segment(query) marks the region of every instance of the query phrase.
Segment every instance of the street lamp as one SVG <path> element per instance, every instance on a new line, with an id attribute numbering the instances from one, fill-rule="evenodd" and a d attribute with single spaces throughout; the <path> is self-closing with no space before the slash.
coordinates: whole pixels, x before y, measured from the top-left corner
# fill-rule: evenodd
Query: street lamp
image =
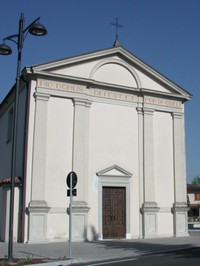
<path id="1" fill-rule="evenodd" d="M 13 235 L 14 201 L 14 189 L 15 179 L 16 157 L 16 151 L 17 135 L 18 113 L 18 106 L 19 88 L 20 84 L 21 62 L 21 58 L 23 45 L 25 38 L 25 33 L 29 33 L 36 36 L 43 36 L 47 34 L 47 29 L 41 24 L 39 22 L 40 17 L 33 21 L 29 26 L 24 29 L 24 24 L 25 20 L 22 12 L 19 21 L 19 29 L 18 34 L 14 34 L 7 37 L 3 39 L 3 44 L 0 44 L 0 55 L 9 55 L 12 53 L 12 49 L 4 42 L 7 40 L 14 42 L 17 46 L 18 54 L 17 64 L 16 85 L 15 93 L 14 112 L 13 121 L 12 144 L 12 148 L 11 171 L 11 179 L 10 202 L 10 207 L 9 228 L 9 232 L 8 253 L 8 262 L 13 262 Z"/>

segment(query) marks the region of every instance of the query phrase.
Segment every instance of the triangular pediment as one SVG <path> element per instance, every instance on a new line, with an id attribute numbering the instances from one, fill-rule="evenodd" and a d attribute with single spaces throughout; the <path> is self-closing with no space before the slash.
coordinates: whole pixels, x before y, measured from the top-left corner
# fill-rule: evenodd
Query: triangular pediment
<path id="1" fill-rule="evenodd" d="M 117 165 L 112 165 L 114 166 L 111 166 L 98 172 L 97 175 L 97 176 L 104 177 L 129 177 L 129 179 L 132 175 L 131 173 L 122 168 Z"/>
<path id="2" fill-rule="evenodd" d="M 84 83 L 92 86 L 119 87 L 123 89 L 129 90 L 149 92 L 153 93 L 154 92 L 169 95 L 175 95 L 176 97 L 180 97 L 184 99 L 190 99 L 191 95 L 186 91 L 165 77 L 142 61 L 134 55 L 122 47 L 120 46 L 98 51 L 51 62 L 44 64 L 33 66 L 29 72 L 32 73 L 58 79 L 66 79 Z"/>

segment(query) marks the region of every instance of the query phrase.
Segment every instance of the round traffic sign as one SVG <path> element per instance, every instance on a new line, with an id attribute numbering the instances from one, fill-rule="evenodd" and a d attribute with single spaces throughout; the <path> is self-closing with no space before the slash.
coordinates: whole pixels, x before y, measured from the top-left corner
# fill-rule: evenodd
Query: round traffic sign
<path id="1" fill-rule="evenodd" d="M 69 189 L 70 187 L 70 179 L 72 179 L 72 189 L 76 186 L 77 182 L 77 177 L 76 173 L 72 171 L 72 172 L 69 173 L 66 179 L 66 182 Z"/>

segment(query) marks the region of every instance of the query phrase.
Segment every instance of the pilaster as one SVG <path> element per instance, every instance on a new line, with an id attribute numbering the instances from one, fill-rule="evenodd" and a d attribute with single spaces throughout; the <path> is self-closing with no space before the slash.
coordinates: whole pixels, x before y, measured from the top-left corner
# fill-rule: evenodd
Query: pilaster
<path id="1" fill-rule="evenodd" d="M 153 119 L 154 109 L 144 107 L 143 110 L 143 174 L 144 178 L 143 182 L 144 196 L 144 202 L 141 209 L 141 213 L 143 214 L 143 235 L 146 239 L 146 237 L 153 237 L 157 235 L 157 213 L 159 209 L 155 200 L 155 188 L 154 165 L 154 132 Z"/>
<path id="2" fill-rule="evenodd" d="M 74 105 L 74 116 L 73 139 L 72 170 L 77 173 L 78 180 L 77 187 L 77 196 L 73 203 L 73 233 L 72 238 L 76 240 L 85 240 L 87 237 L 87 216 L 89 209 L 87 205 L 88 199 L 88 159 L 89 137 L 89 112 L 92 101 L 88 100 L 89 99 L 75 98 L 73 99 Z"/>
<path id="3" fill-rule="evenodd" d="M 172 212 L 174 216 L 174 236 L 183 236 L 188 234 L 187 221 L 187 203 L 186 180 L 186 171 L 185 160 L 186 162 L 185 153 L 185 145 L 184 128 L 183 113 L 175 113 L 175 111 L 172 115 L 173 123 L 173 139 L 174 161 L 174 203 L 172 208 Z"/>
<path id="4" fill-rule="evenodd" d="M 88 180 L 88 158 L 89 136 L 89 109 L 91 105 L 91 101 L 87 99 L 74 98 L 73 100 L 74 104 L 74 117 L 73 140 L 73 149 L 72 170 L 76 172 L 78 177 L 78 181 L 77 188 L 81 188 L 82 189 L 78 189 L 78 194 L 76 199 L 78 200 L 87 202 Z"/>
<path id="5" fill-rule="evenodd" d="M 45 200 L 45 190 L 46 168 L 46 151 L 47 129 L 47 122 L 48 102 L 50 95 L 36 92 L 35 95 L 35 122 L 34 127 L 33 150 L 32 173 L 32 181 L 31 200 L 27 209 L 29 216 L 29 238 L 28 242 L 46 242 L 46 219 L 47 213 L 49 209 Z"/>
<path id="6" fill-rule="evenodd" d="M 144 122 L 144 198 L 145 202 L 154 202 L 155 200 L 155 190 L 154 171 L 154 141 L 153 122 L 153 118 L 154 110 L 149 108 L 143 108 Z"/>
<path id="7" fill-rule="evenodd" d="M 144 201 L 144 197 L 143 180 L 144 176 L 143 171 L 144 170 L 143 167 L 144 163 L 143 162 L 143 125 L 143 109 L 142 107 L 138 107 L 136 108 L 138 115 L 138 180 L 139 178 L 138 182 L 139 200 L 139 209 L 141 209 L 143 205 Z M 143 215 L 140 211 L 139 216 L 139 237 L 142 238 L 143 236 Z"/>

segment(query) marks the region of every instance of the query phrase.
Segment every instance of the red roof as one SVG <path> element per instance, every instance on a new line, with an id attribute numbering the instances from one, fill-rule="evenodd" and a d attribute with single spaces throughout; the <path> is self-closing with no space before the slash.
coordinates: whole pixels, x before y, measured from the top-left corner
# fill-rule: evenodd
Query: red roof
<path id="1" fill-rule="evenodd" d="M 4 185 L 11 184 L 11 178 L 6 178 L 0 181 L 0 186 Z M 14 183 L 20 185 L 21 183 L 21 177 L 15 177 Z"/>
<path id="2" fill-rule="evenodd" d="M 196 186 L 191 184 L 187 184 L 187 192 L 190 193 L 188 192 L 192 193 L 199 192 L 200 194 L 200 186 Z"/>

